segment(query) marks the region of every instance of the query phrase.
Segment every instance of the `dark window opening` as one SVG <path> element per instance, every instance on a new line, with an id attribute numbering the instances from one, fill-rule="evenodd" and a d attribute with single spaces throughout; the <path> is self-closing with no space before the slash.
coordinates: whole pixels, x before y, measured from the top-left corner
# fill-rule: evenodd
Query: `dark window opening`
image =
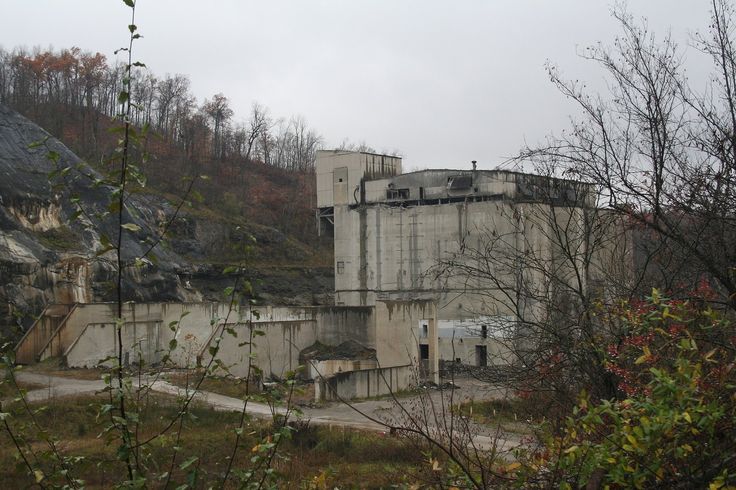
<path id="1" fill-rule="evenodd" d="M 483 345 L 478 345 L 475 347 L 476 353 L 476 365 L 479 367 L 486 367 L 488 362 L 487 357 L 487 346 Z"/>
<path id="2" fill-rule="evenodd" d="M 455 176 L 448 177 L 447 188 L 450 190 L 459 190 L 470 189 L 472 186 L 472 176 L 468 175 L 459 175 Z"/>
<path id="3" fill-rule="evenodd" d="M 429 358 L 429 346 L 426 344 L 420 344 L 420 359 L 423 360 L 428 360 Z"/>
<path id="4" fill-rule="evenodd" d="M 407 188 L 404 189 L 387 189 L 387 199 L 408 199 L 411 191 Z"/>
<path id="5" fill-rule="evenodd" d="M 481 338 L 485 338 L 484 339 L 488 337 L 488 329 L 487 325 L 482 325 L 481 328 Z"/>

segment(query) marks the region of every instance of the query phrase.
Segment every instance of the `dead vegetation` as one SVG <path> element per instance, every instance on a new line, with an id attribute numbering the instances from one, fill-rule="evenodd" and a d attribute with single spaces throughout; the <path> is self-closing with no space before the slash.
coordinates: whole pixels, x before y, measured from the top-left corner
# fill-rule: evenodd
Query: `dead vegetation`
<path id="1" fill-rule="evenodd" d="M 362 488 L 377 488 L 403 482 L 409 484 L 417 481 L 424 465 L 424 456 L 414 448 L 410 441 L 377 433 L 310 425 L 296 422 L 273 467 L 287 488 L 307 488 L 311 485 L 347 488 L 358 486 Z M 115 457 L 115 445 L 108 444 L 101 434 L 106 421 L 98 416 L 99 405 L 104 402 L 104 395 L 57 399 L 36 414 L 40 427 L 47 430 L 52 429 L 61 442 L 60 451 L 84 458 L 75 466 L 76 476 L 85 480 L 86 488 L 107 488 L 119 481 L 119 475 L 125 471 L 124 464 Z M 202 406 L 194 406 L 184 420 L 185 429 L 181 433 L 181 441 L 175 442 L 173 434 L 163 434 L 150 445 L 149 451 L 162 455 L 151 459 L 159 464 L 166 464 L 164 456 L 174 444 L 181 447 L 180 461 L 196 456 L 200 481 L 217 481 L 226 466 L 235 438 L 235 430 L 238 426 L 239 414 L 234 412 L 218 412 Z M 23 466 L 17 466 L 17 452 L 5 431 L 0 434 L 0 487 L 5 488 L 21 488 L 31 486 L 34 482 Z M 151 395 L 141 417 L 145 419 L 145 436 L 156 435 L 178 408 L 174 397 Z M 270 422 L 252 421 L 244 429 L 234 467 L 246 467 L 253 448 L 272 430 Z M 29 415 L 19 412 L 9 418 L 15 426 L 30 426 Z M 33 447 L 44 445 L 42 438 L 27 430 L 25 442 Z M 183 480 L 185 472 L 176 467 L 174 481 Z M 150 482 L 154 488 L 162 482 Z"/>

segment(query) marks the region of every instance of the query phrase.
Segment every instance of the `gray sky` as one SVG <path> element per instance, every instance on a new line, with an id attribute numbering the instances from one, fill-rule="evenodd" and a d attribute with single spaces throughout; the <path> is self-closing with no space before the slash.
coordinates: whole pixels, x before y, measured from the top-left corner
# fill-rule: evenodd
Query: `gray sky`
<path id="1" fill-rule="evenodd" d="M 610 15 L 611 1 L 587 0 L 280 0 L 242 1 L 138 0 L 136 24 L 144 38 L 135 46 L 136 56 L 157 75 L 181 73 L 189 76 L 198 101 L 222 91 L 231 101 L 237 119 L 246 118 L 253 100 L 265 104 L 276 118 L 302 114 L 312 128 L 324 136 L 327 148 L 338 145 L 343 139 L 367 143 L 380 151 L 398 151 L 404 156 L 405 168 L 468 167 L 471 160 L 478 160 L 480 168 L 493 168 L 527 142 L 533 143 L 565 127 L 575 110 L 551 85 L 543 68 L 547 59 L 559 66 L 567 77 L 589 80 L 593 86 L 603 86 L 599 70 L 575 54 L 598 40 L 610 45 L 620 30 Z M 75 46 L 113 58 L 113 51 L 126 43 L 128 14 L 122 0 L 0 0 L 0 44 L 7 49 L 17 46 L 67 48 Z M 668 30 L 681 45 L 688 45 L 689 35 L 708 26 L 708 1 L 704 0 L 630 0 L 627 9 L 637 17 L 648 17 L 650 29 L 663 36 Z M 691 75 L 701 78 L 706 67 L 692 50 L 688 51 Z"/>

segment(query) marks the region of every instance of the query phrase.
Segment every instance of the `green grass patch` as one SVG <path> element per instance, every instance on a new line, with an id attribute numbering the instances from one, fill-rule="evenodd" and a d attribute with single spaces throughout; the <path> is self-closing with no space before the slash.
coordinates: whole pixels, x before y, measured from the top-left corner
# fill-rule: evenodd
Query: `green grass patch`
<path id="1" fill-rule="evenodd" d="M 30 383 L 18 382 L 17 387 L 10 381 L 2 380 L 4 381 L 0 381 L 0 400 L 11 399 L 15 398 L 19 395 L 18 388 L 26 392 L 37 389 L 45 388 L 45 386 L 38 384 Z"/>
<path id="2" fill-rule="evenodd" d="M 499 426 L 499 425 L 508 431 L 520 433 L 529 433 L 531 429 L 530 426 L 534 421 L 534 417 L 531 408 L 525 400 L 515 399 L 495 399 L 497 400 L 471 401 L 462 403 L 455 408 L 458 414 L 471 418 L 476 422 L 484 425 Z M 541 422 L 540 418 L 537 422 Z"/>
<path id="3" fill-rule="evenodd" d="M 243 400 L 248 395 L 252 396 L 257 395 L 265 398 L 270 396 L 271 400 L 275 401 L 277 405 L 284 405 L 289 397 L 286 386 L 281 386 L 271 394 L 262 391 L 260 384 L 252 382 L 248 385 L 244 379 L 228 376 L 215 376 L 209 375 L 204 377 L 199 387 L 200 391 L 211 392 Z M 179 387 L 192 389 L 199 381 L 202 376 L 201 371 L 193 370 L 192 371 L 174 372 L 167 373 L 165 377 L 167 381 Z M 291 404 L 302 405 L 314 403 L 314 384 L 299 384 L 294 387 L 290 397 Z"/>
<path id="4" fill-rule="evenodd" d="M 202 391 L 206 391 L 223 395 L 235 398 L 242 399 L 248 394 L 253 395 L 259 392 L 259 386 L 255 383 L 248 383 L 243 379 L 230 376 L 226 377 L 213 376 L 207 375 L 202 380 L 199 389 Z M 196 371 L 175 372 L 167 373 L 164 378 L 172 384 L 184 388 L 193 389 L 197 384 L 203 375 L 201 371 Z"/>

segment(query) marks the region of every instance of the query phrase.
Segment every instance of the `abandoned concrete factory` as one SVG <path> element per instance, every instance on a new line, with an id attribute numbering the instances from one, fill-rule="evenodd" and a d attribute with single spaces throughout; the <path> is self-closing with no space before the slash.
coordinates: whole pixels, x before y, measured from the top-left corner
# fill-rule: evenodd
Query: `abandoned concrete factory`
<path id="1" fill-rule="evenodd" d="M 438 382 L 440 360 L 483 366 L 513 362 L 504 337 L 512 330 L 519 315 L 500 299 L 504 292 L 469 274 L 445 274 L 441 264 L 461 257 L 466 246 L 482 247 L 487 233 L 512 236 L 525 226 L 523 242 L 516 245 L 554 254 L 547 234 L 525 223 L 533 207 L 556 205 L 577 220 L 580 204 L 591 205 L 582 184 L 501 170 L 427 170 L 402 174 L 401 158 L 361 152 L 318 151 L 316 165 L 317 193 L 317 225 L 320 234 L 334 236 L 335 305 L 310 307 L 260 307 L 258 316 L 246 308 L 231 313 L 223 304 L 126 304 L 123 328 L 125 362 L 159 363 L 171 344 L 170 362 L 184 368 L 208 363 L 214 343 L 218 345 L 217 358 L 236 376 L 245 376 L 250 362 L 257 364 L 266 377 L 279 377 L 301 365 L 305 366 L 304 376 L 314 380 L 316 399 L 351 398 L 373 396 L 408 388 L 422 377 Z M 102 363 L 116 352 L 115 308 L 108 304 L 49 305 L 16 348 L 17 362 L 28 363 L 62 355 L 70 367 L 88 367 Z M 265 333 L 255 339 L 252 357 L 243 343 L 252 327 Z M 533 272 L 518 275 L 514 280 L 536 281 Z M 236 330 L 236 338 L 225 332 Z"/>

